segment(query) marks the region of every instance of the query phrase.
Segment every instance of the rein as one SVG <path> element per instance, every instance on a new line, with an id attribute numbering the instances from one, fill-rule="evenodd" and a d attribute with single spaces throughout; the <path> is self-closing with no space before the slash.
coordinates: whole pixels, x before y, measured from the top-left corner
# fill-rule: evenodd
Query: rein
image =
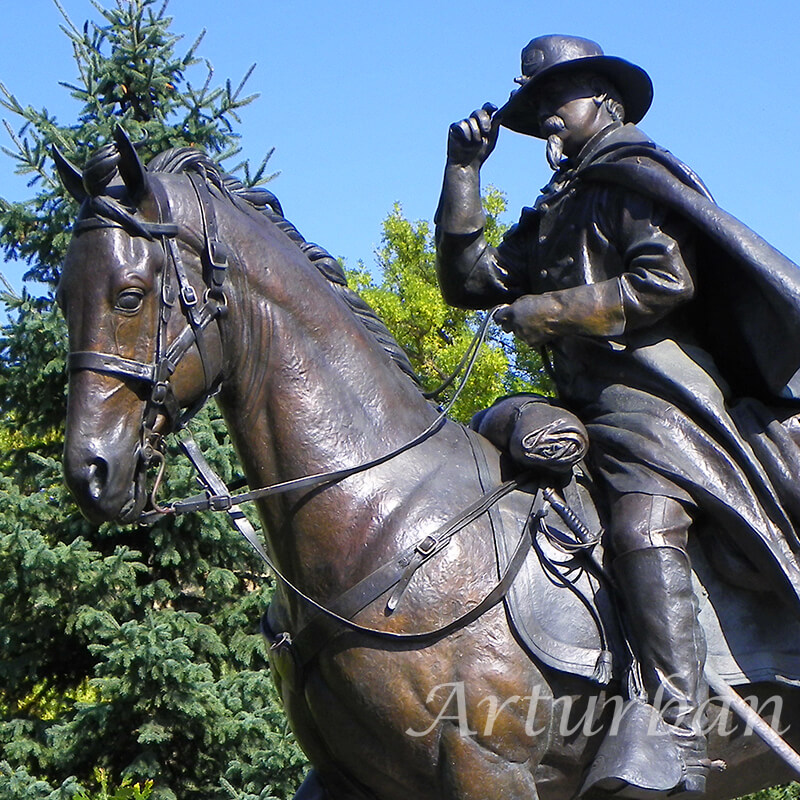
<path id="1" fill-rule="evenodd" d="M 202 336 L 207 326 L 223 317 L 228 309 L 224 289 L 229 250 L 219 239 L 216 218 L 208 187 L 202 175 L 188 174 L 199 204 L 204 243 L 202 257 L 206 287 L 201 300 L 189 282 L 175 240 L 180 228 L 165 214 L 168 204 L 158 181 L 151 182 L 159 214 L 157 223 L 135 219 L 104 200 L 95 206 L 96 215 L 76 222 L 74 235 L 98 228 L 122 228 L 132 235 L 161 241 L 164 257 L 155 334 L 156 346 L 152 361 L 145 362 L 96 351 L 76 351 L 68 355 L 68 370 L 89 370 L 143 383 L 151 388 L 142 422 L 140 457 L 146 466 L 160 460 L 159 472 L 151 493 L 152 510 L 141 514 L 139 524 L 147 524 L 165 516 L 174 516 L 206 510 L 227 512 L 230 521 L 282 583 L 318 613 L 298 635 L 300 640 L 320 637 L 315 634 L 320 618 L 371 636 L 409 643 L 429 642 L 443 637 L 476 619 L 503 599 L 526 557 L 531 541 L 531 525 L 540 524 L 544 512 L 542 492 L 536 490 L 530 517 L 504 575 L 484 599 L 460 617 L 436 630 L 416 633 L 399 633 L 362 626 L 348 618 L 394 587 L 386 608 L 387 615 L 392 613 L 417 569 L 448 545 L 453 536 L 522 483 L 513 479 L 483 494 L 466 509 L 355 585 L 326 607 L 309 597 L 285 577 L 263 548 L 254 529 L 239 507 L 248 502 L 292 491 L 310 489 L 335 482 L 383 464 L 423 443 L 440 429 L 468 381 L 491 322 L 500 305 L 485 315 L 456 371 L 437 390 L 425 396 L 436 397 L 453 383 L 461 369 L 464 373 L 453 394 L 428 427 L 411 440 L 381 456 L 352 467 L 310 475 L 232 495 L 223 480 L 216 474 L 187 430 L 178 443 L 194 467 L 206 492 L 161 507 L 155 499 L 165 467 L 163 436 L 154 429 L 159 414 L 167 417 L 170 433 L 181 430 L 216 390 L 222 377 L 213 375 Z M 169 380 L 182 359 L 193 346 L 197 348 L 204 373 L 205 389 L 197 405 L 182 413 Z M 177 299 L 187 324 L 171 344 L 167 344 L 167 326 Z M 282 633 L 274 647 L 292 641 L 288 633 Z"/>
<path id="2" fill-rule="evenodd" d="M 172 502 L 165 508 L 143 514 L 139 520 L 141 524 L 149 524 L 165 514 L 180 515 L 202 511 L 225 511 L 256 500 L 285 493 L 291 491 L 316 488 L 325 484 L 336 482 L 381 465 L 410 450 L 422 443 L 439 430 L 469 380 L 481 346 L 487 337 L 490 323 L 501 306 L 497 306 L 486 315 L 467 350 L 470 359 L 462 359 L 462 368 L 467 361 L 462 378 L 454 393 L 429 426 L 414 438 L 386 454 L 352 467 L 302 477 L 232 495 L 226 489 L 222 492 L 215 490 L 205 492 L 186 499 Z M 193 454 L 183 448 L 187 456 L 197 469 Z M 446 385 L 452 384 L 455 374 L 447 378 Z M 443 391 L 444 385 L 435 392 Z"/>

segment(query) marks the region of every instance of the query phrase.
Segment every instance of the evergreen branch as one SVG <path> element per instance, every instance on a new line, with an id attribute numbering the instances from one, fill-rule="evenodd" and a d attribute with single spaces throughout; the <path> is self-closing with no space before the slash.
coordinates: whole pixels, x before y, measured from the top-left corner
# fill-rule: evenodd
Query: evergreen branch
<path id="1" fill-rule="evenodd" d="M 209 61 L 205 60 L 207 71 L 206 78 L 200 93 L 200 97 L 204 97 L 209 88 L 212 77 L 214 72 L 213 67 Z"/>
<path id="2" fill-rule="evenodd" d="M 235 108 L 240 108 L 244 107 L 248 105 L 260 97 L 260 93 L 255 93 L 236 102 Z"/>
<path id="3" fill-rule="evenodd" d="M 21 105 L 13 94 L 7 88 L 1 81 L 0 84 L 0 94 L 4 95 L 0 99 L 0 104 L 16 115 L 20 116 L 24 116 L 24 111 Z"/>
<path id="4" fill-rule="evenodd" d="M 239 94 L 250 77 L 255 69 L 256 63 L 254 62 L 247 71 L 237 87 L 237 88 L 233 94 L 233 99 L 236 100 Z"/>
<path id="5" fill-rule="evenodd" d="M 75 34 L 80 34 L 79 29 L 75 25 L 59 0 L 53 0 L 53 2 L 59 12 L 67 25 Z M 68 36 L 70 33 L 64 29 L 63 25 L 58 25 Z"/>
<path id="6" fill-rule="evenodd" d="M 79 27 L 65 13 L 66 0 L 55 0 L 76 67 L 60 85 L 81 103 L 72 125 L 59 125 L 48 111 L 26 107 L 0 84 L 0 103 L 11 122 L 4 152 L 14 166 L 33 174 L 40 187 L 21 203 L 0 202 L 0 250 L 28 264 L 21 298 L 3 291 L 9 282 L 0 274 L 0 289 L 12 316 L 0 335 L 0 451 L 13 431 L 15 455 L 0 458 L 0 523 L 9 519 L 22 531 L 15 551 L 4 550 L 3 576 L 25 575 L 12 594 L 0 580 L 0 601 L 4 602 L 0 633 L 14 659 L 0 660 L 0 707 L 4 710 L 54 675 L 53 698 L 65 701 L 64 687 L 86 686 L 92 697 L 66 698 L 63 716 L 35 720 L 36 730 L 25 727 L 30 720 L 13 720 L 16 752 L 33 752 L 47 736 L 54 751 L 31 768 L 45 781 L 52 781 L 53 762 L 76 764 L 77 779 L 90 786 L 92 764 L 112 764 L 98 796 L 135 797 L 129 790 L 117 792 L 128 754 L 160 777 L 165 793 L 187 798 L 199 786 L 219 787 L 221 775 L 244 799 L 246 780 L 286 797 L 302 770 L 301 756 L 285 738 L 281 712 L 265 690 L 265 678 L 247 673 L 261 663 L 263 644 L 253 635 L 240 647 L 241 619 L 254 611 L 253 587 L 228 592 L 226 577 L 195 597 L 182 599 L 181 588 L 195 584 L 211 563 L 225 570 L 237 568 L 220 522 L 205 525 L 194 520 L 137 533 L 89 526 L 67 502 L 55 464 L 27 459 L 29 452 L 57 455 L 63 444 L 42 432 L 64 430 L 66 324 L 54 305 L 54 290 L 76 208 L 49 175 L 49 145 L 54 142 L 78 164 L 110 137 L 115 121 L 123 120 L 132 135 L 144 136 L 147 155 L 184 143 L 241 160 L 236 111 L 242 106 L 247 75 L 236 87 L 215 85 L 213 66 L 197 57 L 204 30 L 186 54 L 175 52 L 180 37 L 170 31 L 166 0 L 91 0 L 94 19 Z M 212 412 L 195 423 L 207 427 L 215 458 L 226 473 L 236 470 L 230 445 Z M 203 737 L 204 757 L 175 766 L 175 747 L 187 752 Z M 128 566 L 111 554 L 121 539 L 141 552 Z M 256 753 L 280 751 L 281 762 L 266 768 Z M 188 85 L 184 71 L 196 65 L 198 91 Z M 177 487 L 192 480 L 176 470 L 166 478 Z M 237 710 L 247 695 L 258 699 L 243 717 Z M 262 165 L 245 171 L 251 179 L 264 179 Z M 254 583 L 262 578 L 254 571 L 234 578 Z M 247 777 L 227 769 L 247 763 Z M 28 640 L 49 646 L 27 647 Z"/>
<path id="7" fill-rule="evenodd" d="M 2 283 L 5 288 L 7 294 L 11 296 L 15 300 L 20 300 L 21 296 L 17 294 L 13 287 L 2 272 L 0 272 L 0 283 Z"/>
<path id="8" fill-rule="evenodd" d="M 84 95 L 88 95 L 87 90 L 65 81 L 59 81 L 57 84 L 70 91 L 73 96 L 80 94 Z"/>
<path id="9" fill-rule="evenodd" d="M 23 146 L 22 143 L 13 130 L 10 124 L 7 120 L 3 120 L 3 124 L 9 136 L 20 154 L 23 150 Z M 14 153 L 3 146 L 2 151 L 13 158 L 18 159 L 19 155 Z"/>
<path id="10" fill-rule="evenodd" d="M 196 51 L 207 33 L 206 29 L 203 29 L 192 44 L 182 60 L 183 66 L 187 67 L 199 62 L 194 57 L 195 50 Z"/>

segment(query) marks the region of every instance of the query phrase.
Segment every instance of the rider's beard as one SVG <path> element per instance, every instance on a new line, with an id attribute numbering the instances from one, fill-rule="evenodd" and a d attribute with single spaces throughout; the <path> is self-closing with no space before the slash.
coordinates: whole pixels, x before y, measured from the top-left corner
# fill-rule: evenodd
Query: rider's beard
<path id="1" fill-rule="evenodd" d="M 561 162 L 563 157 L 564 143 L 558 134 L 553 134 L 548 137 L 547 142 L 546 156 L 549 165 L 553 171 L 557 171 L 560 167 Z"/>
<path id="2" fill-rule="evenodd" d="M 565 130 L 566 126 L 564 121 L 559 115 L 551 115 L 542 124 L 542 130 L 548 134 L 547 139 L 547 144 L 546 155 L 548 163 L 554 171 L 558 171 L 563 155 L 564 143 L 559 133 Z"/>

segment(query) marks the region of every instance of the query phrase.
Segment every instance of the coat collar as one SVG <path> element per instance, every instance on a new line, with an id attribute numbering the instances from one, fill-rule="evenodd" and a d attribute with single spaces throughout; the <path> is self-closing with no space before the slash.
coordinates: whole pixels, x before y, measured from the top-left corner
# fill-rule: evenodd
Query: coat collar
<path id="1" fill-rule="evenodd" d="M 633 124 L 612 123 L 594 135 L 583 147 L 577 156 L 572 159 L 565 159 L 557 172 L 555 172 L 549 183 L 542 190 L 542 198 L 537 202 L 536 206 L 546 197 L 548 202 L 552 200 L 554 195 L 560 194 L 568 189 L 581 170 L 600 159 L 621 148 L 636 145 L 654 146 L 654 142 Z"/>

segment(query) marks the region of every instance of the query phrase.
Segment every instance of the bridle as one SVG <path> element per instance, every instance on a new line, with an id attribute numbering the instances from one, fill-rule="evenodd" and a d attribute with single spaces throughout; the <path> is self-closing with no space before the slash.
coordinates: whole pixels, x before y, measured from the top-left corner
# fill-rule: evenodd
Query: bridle
<path id="1" fill-rule="evenodd" d="M 228 310 L 224 287 L 229 259 L 228 248 L 219 240 L 216 217 L 205 177 L 195 173 L 187 173 L 199 203 L 204 245 L 201 257 L 205 287 L 201 299 L 187 277 L 176 241 L 180 229 L 164 210 L 169 208 L 160 182 L 149 181 L 158 210 L 158 222 L 136 219 L 110 199 L 94 197 L 87 201 L 95 213 L 79 220 L 72 229 L 75 236 L 99 228 L 116 228 L 152 241 L 159 240 L 164 252 L 156 327 L 156 345 L 152 361 L 146 362 L 97 351 L 69 352 L 67 363 L 69 372 L 88 370 L 135 381 L 150 388 L 142 420 L 140 457 L 145 467 L 154 461 L 160 461 L 159 473 L 150 496 L 154 511 L 141 518 L 209 509 L 227 511 L 231 521 L 285 586 L 312 608 L 316 615 L 293 638 L 287 631 L 264 631 L 272 641 L 271 649 L 293 648 L 302 665 L 310 661 L 331 638 L 328 624 L 407 647 L 428 645 L 463 628 L 502 601 L 526 557 L 536 529 L 540 528 L 549 505 L 562 519 L 577 538 L 578 548 L 592 548 L 603 531 L 591 534 L 553 490 L 537 488 L 521 536 L 505 570 L 493 589 L 477 604 L 452 621 L 433 630 L 405 633 L 367 627 L 354 622 L 351 617 L 392 589 L 385 613 L 392 614 L 416 570 L 447 546 L 454 535 L 523 483 L 514 478 L 484 493 L 466 509 L 367 576 L 325 607 L 293 585 L 270 559 L 238 506 L 257 498 L 330 483 L 381 464 L 416 446 L 438 430 L 467 380 L 497 307 L 488 314 L 455 373 L 428 397 L 438 395 L 466 367 L 460 386 L 435 421 L 420 435 L 390 453 L 366 463 L 339 471 L 296 479 L 231 497 L 224 483 L 209 466 L 191 437 L 181 443 L 207 491 L 204 497 L 186 500 L 183 507 L 161 508 L 155 499 L 165 466 L 163 436 L 182 429 L 222 384 L 222 370 L 214 371 L 203 334 L 213 322 L 221 320 Z M 710 684 L 794 770 L 800 770 L 800 757 L 720 677 L 705 667 Z M 204 389 L 198 401 L 183 412 L 169 380 L 191 347 L 197 348 L 204 375 Z M 186 324 L 169 344 L 168 326 L 177 298 Z M 611 652 L 604 649 L 598 662 L 598 681 L 604 685 L 611 677 Z M 168 430 L 155 430 L 159 416 L 167 418 Z M 604 642 L 601 622 L 595 620 Z"/>
<path id="2" fill-rule="evenodd" d="M 218 389 L 222 379 L 222 369 L 214 369 L 203 332 L 213 323 L 223 318 L 228 310 L 224 287 L 229 259 L 228 248 L 219 240 L 216 216 L 205 178 L 197 173 L 187 173 L 197 198 L 202 222 L 203 244 L 201 258 L 205 288 L 201 298 L 189 281 L 176 240 L 180 228 L 172 221 L 163 187 L 156 179 L 148 182 L 158 210 L 158 221 L 153 222 L 132 217 L 114 201 L 107 198 L 91 198 L 88 202 L 95 213 L 78 221 L 72 230 L 75 236 L 100 228 L 124 229 L 129 235 L 160 241 L 164 254 L 155 327 L 155 348 L 152 360 L 148 362 L 125 358 L 116 354 L 97 351 L 78 351 L 69 353 L 67 363 L 69 372 L 85 370 L 107 374 L 142 384 L 149 389 L 141 425 L 139 458 L 145 468 L 154 463 L 159 463 L 159 471 L 151 493 L 151 504 L 156 511 L 167 511 L 158 504 L 157 495 L 165 466 L 164 437 L 183 428 Z M 197 350 L 203 370 L 204 388 L 197 402 L 187 410 L 181 410 L 170 379 L 184 357 L 193 347 Z M 184 329 L 169 343 L 167 330 L 177 301 L 185 322 Z M 166 430 L 156 425 L 162 416 L 167 422 Z"/>
<path id="3" fill-rule="evenodd" d="M 179 442 L 206 491 L 202 494 L 161 506 L 156 499 L 164 468 L 164 440 L 167 435 L 182 430 L 220 386 L 223 376 L 221 369 L 213 371 L 202 333 L 215 321 L 222 319 L 228 310 L 224 287 L 229 260 L 229 249 L 219 238 L 215 211 L 204 175 L 189 171 L 187 175 L 197 197 L 203 229 L 203 250 L 201 257 L 205 287 L 201 299 L 188 280 L 176 241 L 179 229 L 172 219 L 164 188 L 156 179 L 147 181 L 157 208 L 158 221 L 153 222 L 133 217 L 115 201 L 105 197 L 94 197 L 88 201 L 95 213 L 78 221 L 73 228 L 75 236 L 99 228 L 121 228 L 131 235 L 161 242 L 165 259 L 161 277 L 153 359 L 147 362 L 96 351 L 76 351 L 68 354 L 68 371 L 90 370 L 137 382 L 149 388 L 140 434 L 140 457 L 145 467 L 158 461 L 159 472 L 150 495 L 152 508 L 141 515 L 139 523 L 147 524 L 165 515 L 178 515 L 207 510 L 228 512 L 231 520 L 263 559 L 266 554 L 238 507 L 252 501 L 292 491 L 306 490 L 333 483 L 383 464 L 420 444 L 438 431 L 468 380 L 496 309 L 487 314 L 456 371 L 434 395 L 451 383 L 459 372 L 464 372 L 460 383 L 432 423 L 416 437 L 386 454 L 352 467 L 302 477 L 241 493 L 233 496 L 209 466 L 189 434 Z M 194 406 L 182 411 L 170 381 L 181 360 L 193 346 L 198 349 L 204 373 L 204 389 Z M 177 299 L 186 323 L 181 332 L 169 344 L 166 330 Z M 159 417 L 166 417 L 168 427 L 155 429 Z"/>

